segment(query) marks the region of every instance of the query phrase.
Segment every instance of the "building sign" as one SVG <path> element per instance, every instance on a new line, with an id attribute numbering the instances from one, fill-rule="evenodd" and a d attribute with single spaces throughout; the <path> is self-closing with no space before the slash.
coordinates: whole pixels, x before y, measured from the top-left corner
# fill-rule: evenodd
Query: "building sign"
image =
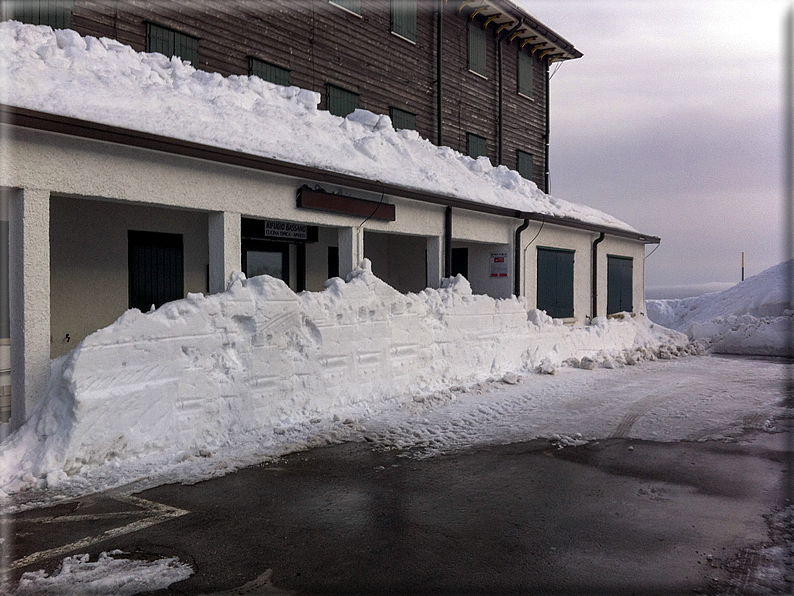
<path id="1" fill-rule="evenodd" d="M 291 240 L 307 240 L 307 225 L 286 222 L 274 221 L 265 221 L 265 237 L 270 238 L 275 238 Z"/>
<path id="2" fill-rule="evenodd" d="M 490 278 L 506 278 L 508 275 L 508 262 L 507 260 L 508 252 L 500 252 L 498 253 L 491 253 L 490 264 Z"/>

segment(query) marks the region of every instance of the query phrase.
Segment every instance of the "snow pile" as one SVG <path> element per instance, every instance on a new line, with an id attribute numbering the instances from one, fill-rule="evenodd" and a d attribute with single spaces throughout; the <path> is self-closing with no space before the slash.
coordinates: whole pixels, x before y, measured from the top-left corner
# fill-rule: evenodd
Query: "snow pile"
<path id="1" fill-rule="evenodd" d="M 657 324 L 686 333 L 693 340 L 706 340 L 712 351 L 723 353 L 785 356 L 792 355 L 791 339 L 794 322 L 794 305 L 790 283 L 794 261 L 786 261 L 753 276 L 727 290 L 684 299 L 646 301 L 648 317 Z"/>
<path id="2" fill-rule="evenodd" d="M 585 358 L 608 367 L 677 355 L 688 346 L 685 336 L 638 319 L 598 320 L 589 326 L 567 327 L 538 310 L 527 313 L 524 299 L 498 299 L 474 294 L 463 276 L 448 280 L 444 288 L 403 295 L 373 275 L 366 261 L 345 280 L 329 279 L 324 292 L 296 294 L 281 281 L 265 275 L 247 280 L 239 273 L 226 292 L 208 296 L 193 294 L 146 314 L 132 308 L 113 324 L 87 337 L 73 352 L 54 361 L 48 394 L 24 426 L 6 440 L 0 455 L 0 488 L 10 494 L 34 486 L 52 486 L 89 472 L 93 467 L 148 457 L 209 457 L 216 451 L 248 441 L 262 448 L 279 444 L 284 449 L 304 447 L 311 432 L 302 434 L 302 445 L 289 444 L 295 428 L 317 426 L 315 434 L 340 432 L 336 423 L 355 428 L 354 418 L 375 412 L 392 402 L 446 390 L 455 385 L 496 377 L 517 383 L 516 372 L 541 369 L 548 373 L 565 364 L 582 366 Z"/>
<path id="3" fill-rule="evenodd" d="M 634 232 L 631 226 L 595 209 L 551 197 L 505 166 L 493 167 L 487 158 L 472 159 L 446 147 L 437 147 L 413 131 L 395 130 L 388 116 L 358 110 L 345 119 L 317 109 L 320 94 L 295 87 L 281 87 L 252 76 L 222 76 L 198 70 L 182 60 L 153 53 L 141 53 L 112 39 L 84 37 L 73 31 L 4 21 L 0 26 L 0 99 L 2 103 L 196 142 L 440 194 L 525 211 L 570 218 Z"/>
<path id="4" fill-rule="evenodd" d="M 187 579 L 193 572 L 192 568 L 175 558 L 170 558 L 153 561 L 123 559 L 118 556 L 126 554 L 119 550 L 108 553 L 102 552 L 96 561 L 91 562 L 88 554 L 84 554 L 66 557 L 51 576 L 44 571 L 27 572 L 22 575 L 15 591 L 10 593 L 14 596 L 88 596 L 92 595 L 105 596 L 112 594 L 116 596 L 127 596 L 166 588 L 173 583 Z"/>

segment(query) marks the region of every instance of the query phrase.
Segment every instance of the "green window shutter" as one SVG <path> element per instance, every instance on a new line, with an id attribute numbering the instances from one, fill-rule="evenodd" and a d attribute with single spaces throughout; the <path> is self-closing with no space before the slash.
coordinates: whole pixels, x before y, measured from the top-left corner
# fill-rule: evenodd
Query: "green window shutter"
<path id="1" fill-rule="evenodd" d="M 544 311 L 553 318 L 565 318 L 574 316 L 573 291 L 573 277 L 574 251 L 548 248 L 537 248 L 537 308 Z"/>
<path id="2" fill-rule="evenodd" d="M 416 0 L 391 0 L 391 30 L 395 33 L 407 39 L 416 42 L 416 37 L 417 22 L 416 15 Z"/>
<path id="3" fill-rule="evenodd" d="M 72 22 L 73 0 L 7 0 L 3 3 L 2 20 L 16 20 L 29 24 L 50 26 L 54 29 L 65 29 L 72 28 Z"/>
<path id="4" fill-rule="evenodd" d="M 471 71 L 486 77 L 486 60 L 487 50 L 486 52 L 487 36 L 486 31 L 475 21 L 470 21 L 468 25 L 468 69 Z"/>
<path id="5" fill-rule="evenodd" d="M 334 115 L 345 117 L 358 108 L 359 95 L 330 84 L 327 84 L 327 109 Z"/>
<path id="6" fill-rule="evenodd" d="M 482 156 L 487 156 L 487 142 L 485 138 L 471 133 L 467 133 L 467 155 L 473 158 L 476 158 Z"/>
<path id="7" fill-rule="evenodd" d="M 390 115 L 394 129 L 403 129 L 416 130 L 416 115 L 412 113 L 394 107 L 390 107 Z"/>
<path id="8" fill-rule="evenodd" d="M 286 86 L 290 86 L 290 70 L 286 69 L 265 61 L 250 57 L 249 60 L 249 75 L 256 76 L 262 79 L 279 85 Z"/>
<path id="9" fill-rule="evenodd" d="M 608 255 L 607 262 L 607 314 L 613 314 L 621 312 L 633 312 L 633 258 Z"/>
<path id="10" fill-rule="evenodd" d="M 344 8 L 352 12 L 357 14 L 361 14 L 361 0 L 329 0 L 330 3 L 335 4 Z"/>
<path id="11" fill-rule="evenodd" d="M 518 54 L 517 81 L 517 92 L 525 96 L 533 97 L 534 77 L 534 65 L 532 57 L 528 54 L 520 51 Z"/>
<path id="12" fill-rule="evenodd" d="M 174 32 L 174 54 L 178 56 L 184 61 L 188 61 L 197 69 L 199 65 L 199 39 L 179 32 Z"/>
<path id="13" fill-rule="evenodd" d="M 523 177 L 528 180 L 533 180 L 533 155 L 525 151 L 517 150 L 517 172 Z"/>
<path id="14" fill-rule="evenodd" d="M 147 23 L 146 52 L 157 52 L 169 57 L 176 56 L 185 61 L 189 61 L 194 67 L 198 68 L 199 60 L 199 56 L 198 49 L 200 39 L 153 23 Z"/>

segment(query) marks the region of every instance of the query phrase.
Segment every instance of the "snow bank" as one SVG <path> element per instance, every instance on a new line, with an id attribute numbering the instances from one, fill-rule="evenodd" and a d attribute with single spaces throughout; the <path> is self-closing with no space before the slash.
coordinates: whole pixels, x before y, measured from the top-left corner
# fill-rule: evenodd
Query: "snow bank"
<path id="1" fill-rule="evenodd" d="M 598 210 L 551 197 L 505 166 L 493 167 L 487 158 L 472 159 L 446 147 L 437 147 L 413 131 L 394 129 L 389 117 L 358 109 L 345 119 L 317 109 L 320 94 L 295 87 L 282 87 L 251 76 L 223 76 L 194 69 L 188 62 L 158 54 L 138 52 L 112 39 L 84 37 L 73 31 L 11 22 L 0 22 L 0 100 L 5 104 L 163 135 L 483 203 L 578 220 L 631 231 L 633 227 Z"/>
<path id="2" fill-rule="evenodd" d="M 119 556 L 126 554 L 119 550 L 108 553 L 102 552 L 96 561 L 91 562 L 88 554 L 75 555 L 64 558 L 56 570 L 50 576 L 44 571 L 27 572 L 22 575 L 16 589 L 10 592 L 12 596 L 106 596 L 110 594 L 117 596 L 126 596 L 168 588 L 171 584 L 188 578 L 193 572 L 192 568 L 175 558 L 166 558 L 153 561 L 124 559 Z"/>
<path id="3" fill-rule="evenodd" d="M 790 260 L 772 267 L 726 290 L 683 299 L 646 301 L 648 317 L 657 324 L 686 333 L 691 340 L 705 340 L 713 352 L 740 354 L 771 355 L 783 356 L 792 354 L 791 340 L 794 322 L 794 308 L 792 300 L 791 273 L 794 263 Z"/>
<path id="4" fill-rule="evenodd" d="M 598 320 L 590 326 L 568 327 L 538 311 L 527 312 L 524 299 L 498 299 L 472 293 L 468 282 L 461 276 L 448 280 L 444 288 L 403 295 L 373 275 L 366 261 L 345 280 L 329 279 L 324 292 L 295 294 L 281 281 L 265 275 L 247 280 L 239 273 L 225 293 L 206 296 L 194 293 L 145 315 L 133 308 L 113 324 L 89 336 L 71 353 L 54 361 L 48 395 L 26 424 L 4 442 L 0 459 L 0 487 L 7 493 L 59 483 L 94 466 L 158 453 L 207 454 L 242 440 L 269 445 L 296 426 L 371 413 L 391 402 L 493 377 L 515 377 L 515 372 L 537 370 L 552 374 L 561 365 L 610 367 L 678 353 L 688 343 L 685 336 L 638 319 Z"/>

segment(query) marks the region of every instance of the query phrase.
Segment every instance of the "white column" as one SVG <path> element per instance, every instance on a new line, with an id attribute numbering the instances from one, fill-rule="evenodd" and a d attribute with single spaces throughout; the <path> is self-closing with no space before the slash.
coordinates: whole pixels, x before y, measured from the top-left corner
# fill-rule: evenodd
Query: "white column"
<path id="1" fill-rule="evenodd" d="M 44 399 L 49 377 L 50 349 L 50 191 L 25 189 L 12 193 L 9 208 L 9 287 L 10 324 L 12 361 L 11 366 L 12 404 L 11 427 L 16 429 L 26 420 L 36 405 Z"/>
<path id="2" fill-rule="evenodd" d="M 228 212 L 214 212 L 209 214 L 208 222 L 209 244 L 209 285 L 210 293 L 219 293 L 226 289 L 232 272 L 241 270 L 241 214 Z"/>
<path id="3" fill-rule="evenodd" d="M 443 237 L 434 236 L 427 238 L 426 252 L 427 266 L 427 287 L 436 289 L 440 287 L 442 278 L 444 273 L 444 267 L 443 260 L 444 256 L 443 245 Z"/>
<path id="4" fill-rule="evenodd" d="M 345 279 L 347 275 L 360 266 L 364 256 L 364 232 L 362 227 L 351 227 L 349 228 L 340 228 L 338 233 L 339 251 L 339 277 Z"/>

